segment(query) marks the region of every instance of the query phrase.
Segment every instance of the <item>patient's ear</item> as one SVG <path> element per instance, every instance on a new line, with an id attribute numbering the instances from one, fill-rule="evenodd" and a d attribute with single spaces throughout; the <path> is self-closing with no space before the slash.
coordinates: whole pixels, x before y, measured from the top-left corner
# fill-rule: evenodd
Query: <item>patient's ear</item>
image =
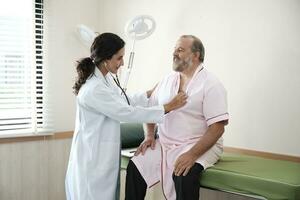
<path id="1" fill-rule="evenodd" d="M 195 59 L 199 60 L 200 56 L 200 52 L 196 51 L 198 52 L 194 52 L 195 58 Z"/>

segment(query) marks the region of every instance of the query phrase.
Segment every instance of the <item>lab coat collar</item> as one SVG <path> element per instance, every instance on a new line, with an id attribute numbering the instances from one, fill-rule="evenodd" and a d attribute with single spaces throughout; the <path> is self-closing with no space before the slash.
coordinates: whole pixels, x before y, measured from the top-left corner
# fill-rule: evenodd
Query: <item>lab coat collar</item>
<path id="1" fill-rule="evenodd" d="M 104 83 L 108 84 L 109 76 L 108 77 L 109 73 L 105 74 L 107 75 L 105 77 L 100 70 L 96 67 L 95 68 L 94 72 L 94 76 L 96 76 L 96 77 L 101 79 L 101 81 L 102 79 Z"/>
<path id="2" fill-rule="evenodd" d="M 99 67 L 95 67 L 94 74 L 95 76 L 100 78 L 104 78 L 104 77 L 102 73 L 98 68 Z"/>

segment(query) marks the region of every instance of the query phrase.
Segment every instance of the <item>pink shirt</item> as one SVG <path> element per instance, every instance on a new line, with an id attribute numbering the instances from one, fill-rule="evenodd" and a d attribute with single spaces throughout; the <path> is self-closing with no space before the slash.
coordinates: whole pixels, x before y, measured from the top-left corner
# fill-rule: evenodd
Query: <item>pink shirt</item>
<path id="1" fill-rule="evenodd" d="M 169 113 L 165 117 L 163 123 L 158 124 L 158 132 L 160 141 L 165 147 L 182 145 L 193 144 L 199 140 L 205 133 L 210 125 L 216 122 L 224 120 L 228 120 L 229 116 L 227 110 L 227 103 L 226 92 L 220 81 L 213 75 L 200 65 L 195 72 L 185 91 L 188 96 L 188 101 L 185 106 Z M 173 72 L 162 80 L 154 92 L 150 101 L 151 106 L 159 104 L 162 105 L 168 102 L 178 93 L 180 81 L 180 74 L 177 72 Z M 217 144 L 222 148 L 222 137 Z"/>
<path id="2" fill-rule="evenodd" d="M 228 120 L 226 91 L 221 82 L 213 75 L 200 65 L 196 70 L 185 91 L 188 96 L 187 104 L 184 106 L 165 115 L 163 122 L 158 125 L 158 130 L 159 138 L 154 150 L 148 149 L 144 156 L 140 154 L 132 159 L 149 187 L 161 180 L 165 197 L 169 200 L 176 199 L 175 189 L 173 184 L 172 175 L 174 168 L 174 164 L 177 158 L 183 153 L 187 151 L 195 145 L 207 131 L 209 125 L 221 121 Z M 167 103 L 178 93 L 180 81 L 180 74 L 177 72 L 173 72 L 162 80 L 158 85 L 154 91 L 149 102 L 149 106 L 158 105 L 162 105 Z M 195 161 L 201 164 L 205 169 L 217 162 L 223 150 L 223 140 L 221 137 L 215 145 Z"/>

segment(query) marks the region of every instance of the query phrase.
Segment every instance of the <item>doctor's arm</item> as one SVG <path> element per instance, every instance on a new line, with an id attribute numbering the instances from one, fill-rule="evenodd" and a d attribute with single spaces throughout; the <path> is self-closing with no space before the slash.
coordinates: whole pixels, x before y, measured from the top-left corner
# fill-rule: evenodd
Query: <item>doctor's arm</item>
<path id="1" fill-rule="evenodd" d="M 213 146 L 223 134 L 225 129 L 224 126 L 226 125 L 227 121 L 226 119 L 225 121 L 217 122 L 213 124 L 211 124 L 206 132 L 200 140 L 188 151 L 180 155 L 177 159 L 174 165 L 174 174 L 179 177 L 182 173 L 184 177 L 195 163 L 195 161 Z"/>
<path id="2" fill-rule="evenodd" d="M 155 89 L 157 85 L 157 83 L 152 89 L 148 90 L 145 92 L 136 93 L 132 95 L 128 95 L 130 100 L 130 103 L 134 106 L 140 106 L 147 107 L 148 105 L 149 99 Z"/>
<path id="3" fill-rule="evenodd" d="M 183 93 L 179 94 L 175 97 L 168 103 L 162 106 L 157 106 L 146 108 L 138 106 L 129 106 L 124 99 L 125 98 L 114 91 L 104 85 L 99 84 L 89 91 L 91 93 L 90 95 L 86 94 L 86 95 L 80 98 L 79 103 L 88 108 L 105 115 L 115 120 L 123 122 L 138 122 L 142 123 L 145 122 L 152 123 L 156 123 L 162 121 L 164 114 L 173 110 L 181 107 L 186 104 L 187 96 Z"/>

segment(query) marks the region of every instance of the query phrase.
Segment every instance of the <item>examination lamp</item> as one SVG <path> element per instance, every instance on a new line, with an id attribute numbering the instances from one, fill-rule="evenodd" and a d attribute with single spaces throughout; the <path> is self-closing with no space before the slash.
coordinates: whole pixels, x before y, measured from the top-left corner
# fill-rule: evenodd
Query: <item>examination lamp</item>
<path id="1" fill-rule="evenodd" d="M 125 92 L 126 91 L 129 78 L 132 68 L 134 56 L 135 52 L 134 54 L 135 41 L 144 39 L 149 36 L 154 32 L 156 25 L 155 21 L 151 16 L 147 15 L 139 15 L 128 21 L 127 25 L 125 27 L 125 31 L 126 35 L 130 37 L 133 41 L 133 42 L 129 58 L 127 70 L 124 83 L 123 85 L 124 87 Z"/>
<path id="2" fill-rule="evenodd" d="M 125 27 L 125 32 L 127 36 L 133 40 L 133 42 L 129 58 L 126 74 L 124 81 L 124 91 L 126 91 L 127 85 L 132 68 L 134 56 L 135 52 L 134 54 L 135 41 L 144 39 L 149 36 L 154 32 L 156 25 L 155 21 L 151 16 L 147 15 L 139 15 L 128 21 Z M 77 35 L 79 39 L 85 46 L 89 48 L 92 44 L 93 41 L 97 34 L 91 29 L 83 24 L 79 24 L 76 28 Z"/>

